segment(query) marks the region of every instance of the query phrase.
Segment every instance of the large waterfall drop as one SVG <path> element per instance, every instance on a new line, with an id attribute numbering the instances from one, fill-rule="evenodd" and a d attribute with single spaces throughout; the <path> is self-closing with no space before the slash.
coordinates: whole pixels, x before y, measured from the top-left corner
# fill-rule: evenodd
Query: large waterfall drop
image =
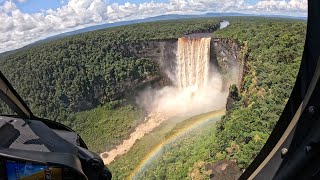
<path id="1" fill-rule="evenodd" d="M 177 79 L 178 87 L 182 89 L 188 88 L 192 88 L 195 90 L 199 90 L 207 86 L 209 75 L 210 50 L 210 44 L 211 38 L 187 38 L 183 37 L 178 39 L 177 63 L 176 73 Z"/>
<path id="2" fill-rule="evenodd" d="M 209 69 L 210 65 L 210 46 L 211 38 L 194 38 L 184 37 L 178 39 L 178 45 L 176 54 L 176 77 L 172 79 L 176 85 L 174 86 L 166 86 L 158 90 L 148 89 L 142 92 L 137 98 L 137 104 L 144 108 L 148 113 L 143 123 L 137 126 L 135 130 L 130 134 L 129 138 L 125 140 L 119 145 L 113 149 L 102 153 L 101 156 L 105 164 L 110 164 L 116 157 L 127 153 L 134 145 L 136 141 L 140 139 L 146 134 L 152 133 L 153 130 L 165 121 L 171 121 L 171 123 L 177 123 L 195 115 L 220 109 L 224 106 L 227 97 L 227 93 L 221 91 L 222 83 L 222 79 L 218 73 L 210 72 L 214 69 Z"/>

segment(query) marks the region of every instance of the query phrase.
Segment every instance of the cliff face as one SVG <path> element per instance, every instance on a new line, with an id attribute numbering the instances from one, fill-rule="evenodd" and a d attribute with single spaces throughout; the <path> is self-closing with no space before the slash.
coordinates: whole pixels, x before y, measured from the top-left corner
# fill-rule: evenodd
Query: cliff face
<path id="1" fill-rule="evenodd" d="M 163 86 L 172 84 L 171 79 L 175 78 L 176 64 L 176 55 L 178 43 L 178 39 L 170 39 L 168 40 L 159 40 L 140 42 L 127 44 L 121 46 L 121 51 L 128 57 L 148 58 L 154 61 L 158 64 L 160 71 L 154 76 L 134 84 L 130 89 L 135 89 L 137 91 L 147 85 L 158 86 Z M 244 65 L 242 51 L 241 47 L 239 46 L 237 42 L 231 39 L 217 38 L 212 38 L 210 45 L 210 61 L 213 66 L 210 67 L 219 72 L 224 80 L 222 90 L 228 90 L 230 84 L 236 84 L 238 89 L 240 88 Z M 232 102 L 230 98 L 228 98 L 228 102 Z"/>
<path id="2" fill-rule="evenodd" d="M 210 61 L 212 65 L 213 71 L 217 71 L 221 74 L 223 79 L 223 83 L 222 90 L 226 91 L 229 90 L 229 95 L 227 99 L 226 108 L 228 109 L 232 107 L 234 102 L 239 99 L 232 93 L 238 92 L 241 87 L 245 61 L 246 50 L 245 46 L 241 47 L 235 40 L 223 38 L 212 38 L 210 44 Z M 146 57 L 156 61 L 160 68 L 160 72 L 158 79 L 161 86 L 170 84 L 170 79 L 168 75 L 173 77 L 176 70 L 176 64 L 177 40 L 173 39 L 165 41 L 153 41 L 131 44 L 127 49 L 127 55 L 135 56 L 140 57 Z M 203 34 L 195 34 L 190 37 L 194 38 L 209 37 L 213 34 Z M 233 84 L 234 84 L 231 89 L 228 87 Z"/>
<path id="3" fill-rule="evenodd" d="M 239 95 L 238 93 L 242 86 L 242 79 L 245 72 L 245 68 L 247 52 L 247 45 L 240 46 L 235 40 L 222 38 L 215 38 L 212 42 L 212 47 L 214 48 L 213 53 L 216 53 L 212 56 L 217 58 L 215 60 L 217 66 L 223 75 L 223 78 L 231 80 L 228 82 L 224 80 L 225 86 L 224 85 L 225 90 L 229 90 L 229 94 L 227 98 L 226 109 L 228 110 L 232 108 L 234 103 L 239 100 Z"/>
<path id="4" fill-rule="evenodd" d="M 241 66 L 243 64 L 239 58 L 240 56 L 240 47 L 237 42 L 234 41 L 230 39 L 218 38 L 213 38 L 211 42 L 212 63 L 216 66 L 222 75 L 225 80 L 228 81 L 226 85 L 230 83 L 236 84 L 240 85 L 242 74 Z"/>
<path id="5" fill-rule="evenodd" d="M 171 80 L 174 76 L 176 64 L 177 39 L 170 39 L 166 40 L 159 40 L 145 41 L 127 44 L 121 47 L 121 51 L 124 55 L 128 57 L 147 58 L 152 59 L 150 60 L 155 61 L 159 68 L 159 72 L 152 77 L 146 79 L 136 86 L 140 89 L 147 85 L 158 86 L 163 86 L 172 84 Z"/>
<path id="6" fill-rule="evenodd" d="M 171 39 L 167 40 L 162 40 L 146 41 L 144 42 L 127 44 L 123 50 L 127 56 L 135 56 L 140 58 L 144 57 L 145 58 L 149 58 L 155 61 L 156 61 L 160 68 L 161 72 L 169 71 L 174 72 L 176 64 L 176 57 L 177 43 L 177 39 Z"/>
<path id="7" fill-rule="evenodd" d="M 157 62 L 159 66 L 162 75 L 166 76 L 168 74 L 174 75 L 176 63 L 177 39 L 172 39 L 168 40 L 151 41 L 136 43 L 128 44 L 124 46 L 122 50 L 126 56 L 135 56 L 141 58 L 149 58 Z M 240 46 L 234 41 L 230 39 L 216 38 L 212 38 L 211 42 L 210 59 L 211 63 L 220 73 L 224 75 L 229 75 L 225 78 L 232 78 L 233 83 L 239 83 L 242 76 L 242 64 L 243 64 L 239 58 L 240 56 Z"/>

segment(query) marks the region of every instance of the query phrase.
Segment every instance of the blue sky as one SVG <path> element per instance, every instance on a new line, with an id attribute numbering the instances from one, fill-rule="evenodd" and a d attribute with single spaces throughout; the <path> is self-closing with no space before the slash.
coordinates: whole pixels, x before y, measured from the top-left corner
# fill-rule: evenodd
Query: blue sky
<path id="1" fill-rule="evenodd" d="M 2 24 L 0 27 L 0 53 L 6 51 L 18 48 L 47 37 L 61 33 L 94 25 L 99 24 L 138 19 L 167 14 L 187 14 L 216 13 L 230 12 L 265 15 L 276 15 L 307 16 L 307 0 L 0 0 L 0 21 Z"/>
<path id="2" fill-rule="evenodd" d="M 29 0 L 25 2 L 20 2 L 16 3 L 17 6 L 22 12 L 27 13 L 34 13 L 41 12 L 41 10 L 55 9 L 60 7 L 65 4 L 66 4 L 66 2 L 62 3 L 58 0 Z"/>
<path id="3" fill-rule="evenodd" d="M 64 5 L 69 1 L 67 0 L 29 0 L 25 2 L 20 2 L 16 3 L 17 7 L 23 12 L 28 13 L 35 13 L 43 11 L 41 10 L 55 9 L 60 7 Z M 127 2 L 134 3 L 140 3 L 151 2 L 148 0 L 109 0 L 104 2 L 111 3 L 116 3 L 123 4 Z M 154 0 L 154 2 L 168 2 L 165 0 Z"/>
<path id="4" fill-rule="evenodd" d="M 26 0 L 28 1 L 21 2 L 17 1 L 16 5 L 22 12 L 27 13 L 35 13 L 50 9 L 55 9 L 67 4 L 68 0 Z M 135 4 L 147 3 L 151 1 L 149 0 L 105 0 L 105 2 L 110 4 L 114 3 L 123 4 L 127 2 L 129 2 Z M 256 4 L 260 0 L 246 0 L 246 4 L 247 3 L 250 5 Z M 166 0 L 153 0 L 153 2 L 163 3 L 167 3 L 170 1 Z M 5 2 L 3 0 L 1 1 Z"/>
<path id="5" fill-rule="evenodd" d="M 67 0 L 30 0 L 23 2 L 19 2 L 19 0 L 16 4 L 17 6 L 22 12 L 29 13 L 35 13 L 43 11 L 41 10 L 55 9 L 60 7 L 64 5 L 69 1 Z M 150 2 L 150 0 L 105 0 L 106 3 L 110 3 L 110 4 L 114 3 L 123 4 L 127 2 L 137 4 Z M 164 3 L 169 1 L 167 0 L 153 0 L 153 2 L 157 2 Z"/>

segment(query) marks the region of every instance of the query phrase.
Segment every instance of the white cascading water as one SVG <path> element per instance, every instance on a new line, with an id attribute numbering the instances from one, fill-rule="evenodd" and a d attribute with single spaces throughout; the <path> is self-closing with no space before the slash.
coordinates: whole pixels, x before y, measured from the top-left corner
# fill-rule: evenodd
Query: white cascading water
<path id="1" fill-rule="evenodd" d="M 188 88 L 194 88 L 195 91 L 202 88 L 206 87 L 208 82 L 209 74 L 210 50 L 210 44 L 211 38 L 178 38 L 177 64 L 176 73 L 177 77 L 177 81 L 179 88 L 183 89 Z"/>
<path id="2" fill-rule="evenodd" d="M 134 132 L 131 133 L 129 138 L 125 140 L 115 148 L 110 151 L 100 154 L 106 165 L 112 162 L 115 158 L 128 152 L 137 140 L 141 139 L 146 134 L 150 133 L 163 122 L 179 118 L 183 120 L 196 115 L 214 110 L 221 109 L 225 104 L 227 93 L 221 91 L 222 82 L 219 74 L 211 72 L 210 65 L 210 44 L 211 38 L 187 38 L 183 37 L 178 39 L 178 46 L 176 59 L 177 63 L 175 75 L 177 76 L 172 80 L 177 85 L 173 86 L 166 86 L 159 90 L 148 89 L 141 93 L 139 97 L 137 97 L 137 103 L 146 110 L 148 114 L 143 123 L 137 126 Z"/>

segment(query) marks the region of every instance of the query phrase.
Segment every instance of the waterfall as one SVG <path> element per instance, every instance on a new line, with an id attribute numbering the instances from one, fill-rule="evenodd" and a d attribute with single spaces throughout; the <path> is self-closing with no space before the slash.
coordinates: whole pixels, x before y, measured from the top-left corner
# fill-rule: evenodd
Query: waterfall
<path id="1" fill-rule="evenodd" d="M 134 145 L 136 141 L 142 138 L 145 134 L 149 134 L 162 123 L 167 122 L 178 123 L 193 116 L 216 110 L 223 108 L 225 105 L 228 92 L 221 92 L 222 80 L 219 74 L 211 70 L 209 78 L 210 48 L 210 44 L 211 38 L 178 38 L 178 44 L 176 60 L 177 64 L 175 74 L 176 75 L 175 79 L 176 86 L 167 86 L 157 90 L 149 88 L 144 91 L 137 97 L 136 102 L 148 112 L 142 124 L 138 125 L 128 138 L 112 150 L 100 154 L 105 164 L 109 164 L 117 157 L 127 153 Z"/>
<path id="2" fill-rule="evenodd" d="M 192 88 L 194 92 L 195 91 L 200 90 L 206 87 L 208 82 L 209 74 L 210 49 L 210 44 L 211 38 L 188 38 L 184 37 L 178 39 L 177 62 L 176 74 L 177 78 L 177 84 L 180 89 Z"/>

